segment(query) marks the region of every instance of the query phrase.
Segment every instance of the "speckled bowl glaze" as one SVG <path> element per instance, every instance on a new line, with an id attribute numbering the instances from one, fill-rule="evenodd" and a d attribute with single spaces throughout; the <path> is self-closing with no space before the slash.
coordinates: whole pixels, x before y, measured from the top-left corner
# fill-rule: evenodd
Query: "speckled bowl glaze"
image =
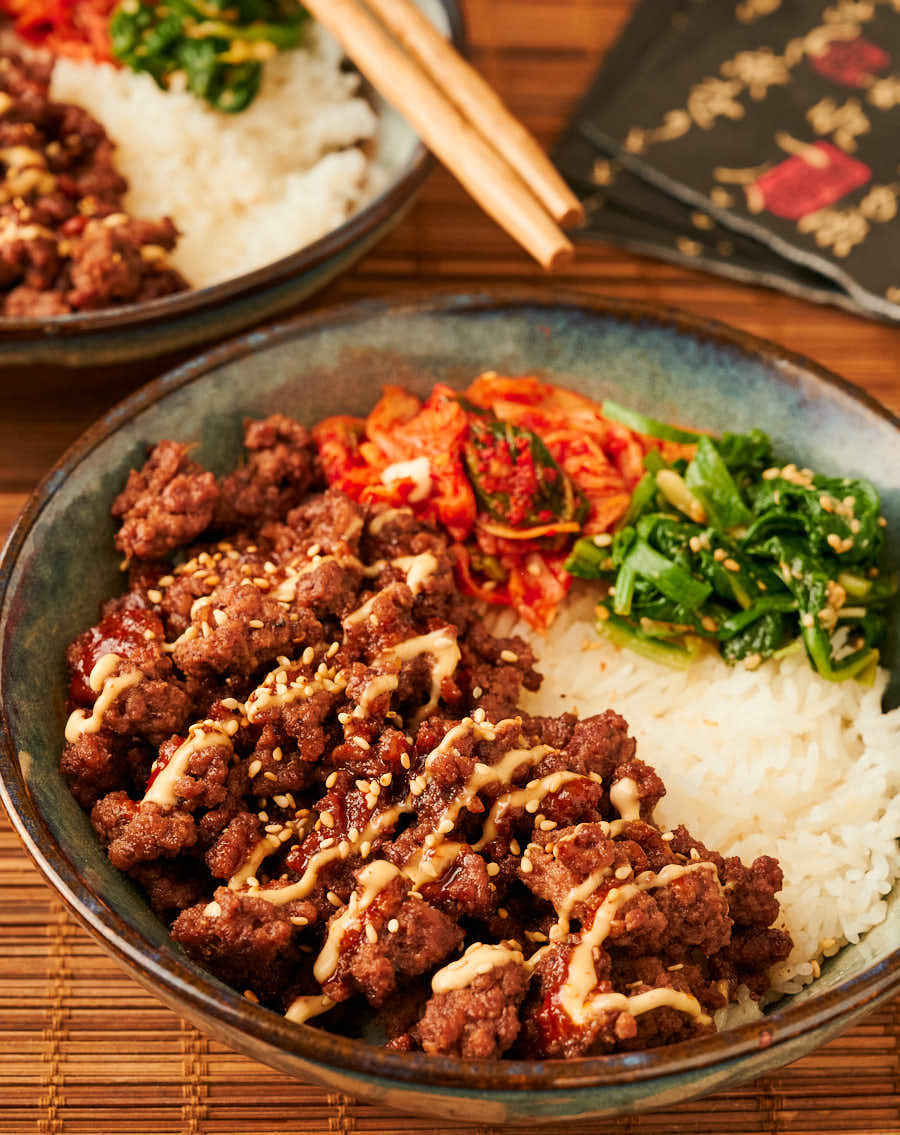
<path id="1" fill-rule="evenodd" d="M 293 308 L 344 273 L 399 223 L 411 206 L 433 165 L 432 157 L 403 117 L 374 92 L 371 98 L 380 115 L 374 161 L 385 183 L 382 192 L 343 224 L 312 243 L 258 269 L 211 286 L 150 301 L 100 311 L 45 318 L 0 318 L 0 366 L 38 363 L 72 367 L 101 366 L 137 358 L 153 358 L 227 337 Z M 466 46 L 459 0 L 415 0 L 431 19 L 461 50 Z"/>
<path id="2" fill-rule="evenodd" d="M 129 467 L 143 460 L 147 445 L 167 436 L 193 442 L 197 458 L 220 474 L 239 454 L 242 417 L 282 410 L 308 423 L 335 412 L 366 412 L 386 379 L 425 393 L 437 379 L 460 387 L 485 368 L 510 373 L 537 372 L 598 398 L 608 395 L 646 411 L 718 430 L 759 426 L 770 432 L 779 448 L 804 464 L 868 476 L 880 487 L 890 527 L 892 561 L 900 563 L 900 423 L 866 395 L 806 360 L 723 326 L 672 311 L 585 297 L 478 293 L 404 305 L 369 302 L 302 318 L 215 349 L 145 388 L 110 412 L 74 446 L 33 495 L 8 542 L 0 571 L 0 685 L 5 722 L 0 755 L 3 800 L 32 857 L 74 913 L 135 978 L 181 1014 L 234 1048 L 294 1075 L 398 1108 L 489 1124 L 607 1115 L 656 1108 L 749 1079 L 801 1056 L 841 1031 L 900 987 L 900 895 L 891 896 L 889 920 L 827 962 L 814 985 L 751 1025 L 654 1051 L 568 1061 L 475 1063 L 394 1053 L 306 1026 L 297 1026 L 241 997 L 184 957 L 132 884 L 112 868 L 57 770 L 65 713 L 64 646 L 95 618 L 99 601 L 121 588 L 108 508 Z M 889 664 L 898 662 L 896 621 Z"/>

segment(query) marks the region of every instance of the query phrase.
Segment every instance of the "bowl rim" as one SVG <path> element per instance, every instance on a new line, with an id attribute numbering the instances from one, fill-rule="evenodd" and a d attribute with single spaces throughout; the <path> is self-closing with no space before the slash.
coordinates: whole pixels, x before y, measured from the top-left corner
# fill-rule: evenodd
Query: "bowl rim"
<path id="1" fill-rule="evenodd" d="M 164 966 L 160 952 L 83 881 L 76 866 L 58 844 L 28 793 L 5 712 L 0 715 L 0 798 L 32 859 L 72 912 L 104 948 L 167 1001 L 202 1019 L 214 1019 L 227 1029 L 233 1048 L 254 1040 L 258 1059 L 279 1050 L 319 1065 L 408 1085 L 426 1080 L 430 1086 L 487 1093 L 538 1091 L 546 1093 L 637 1083 L 693 1071 L 699 1072 L 790 1042 L 826 1026 L 839 1027 L 840 1018 L 872 1009 L 900 987 L 900 948 L 833 989 L 801 1003 L 774 1007 L 764 1018 L 718 1033 L 654 1050 L 566 1060 L 471 1061 L 393 1052 L 305 1025 L 295 1025 L 274 1012 L 255 1005 L 173 950 Z M 221 366 L 271 346 L 383 315 L 462 315 L 501 310 L 568 308 L 591 317 L 654 325 L 734 349 L 779 371 L 789 383 L 804 375 L 835 388 L 880 417 L 900 433 L 900 419 L 867 392 L 816 363 L 777 344 L 714 320 L 651 303 L 600 297 L 572 290 L 523 287 L 480 290 L 463 294 L 442 289 L 429 293 L 358 301 L 303 315 L 217 346 L 151 382 L 112 408 L 70 447 L 31 494 L 0 555 L 0 612 L 5 607 L 12 571 L 27 536 L 63 478 L 124 423 L 169 394 Z M 4 679 L 10 647 L 5 627 L 0 629 L 0 711 L 5 707 Z"/>
<path id="2" fill-rule="evenodd" d="M 383 224 L 413 199 L 436 164 L 436 160 L 421 139 L 417 137 L 411 156 L 400 174 L 370 202 L 339 225 L 309 244 L 252 270 L 207 286 L 176 293 L 137 303 L 131 303 L 89 312 L 74 312 L 48 317 L 0 317 L 0 344 L 35 334 L 44 339 L 63 339 L 69 336 L 76 337 L 110 329 L 124 331 L 186 316 L 199 311 L 214 308 L 237 296 L 250 297 L 297 276 L 304 275 L 338 256 Z M 460 0 L 437 0 L 445 12 L 451 42 L 464 55 L 469 47 Z"/>

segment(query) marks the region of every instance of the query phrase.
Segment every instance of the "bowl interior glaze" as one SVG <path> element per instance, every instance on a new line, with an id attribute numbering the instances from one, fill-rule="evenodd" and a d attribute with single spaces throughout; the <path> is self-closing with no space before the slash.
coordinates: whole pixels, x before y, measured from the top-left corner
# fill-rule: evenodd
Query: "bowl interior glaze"
<path id="1" fill-rule="evenodd" d="M 502 1108 L 494 1122 L 534 1115 L 585 1115 L 650 1106 L 741 1079 L 801 1054 L 900 984 L 900 901 L 895 887 L 887 921 L 824 965 L 821 977 L 803 993 L 773 1008 L 762 1022 L 665 1050 L 567 1062 L 506 1062 L 498 1066 L 394 1054 L 310 1028 L 293 1026 L 228 989 L 185 958 L 132 884 L 111 867 L 57 769 L 65 715 L 64 645 L 95 619 L 100 600 L 122 589 L 108 507 L 130 467 L 142 462 L 148 445 L 167 437 L 195 443 L 194 457 L 219 474 L 232 467 L 240 451 L 242 418 L 280 410 L 310 424 L 331 413 L 366 413 L 388 380 L 426 395 L 436 380 L 462 387 L 485 368 L 512 374 L 537 373 L 599 399 L 609 396 L 659 417 L 717 430 L 763 427 L 780 451 L 802 464 L 869 477 L 879 488 L 889 525 L 889 557 L 900 564 L 900 429 L 894 418 L 865 395 L 801 358 L 719 325 L 661 309 L 576 297 L 475 294 L 408 305 L 367 302 L 303 318 L 219 347 L 152 384 L 110 412 L 78 442 L 36 492 L 8 543 L 0 573 L 0 685 L 5 722 L 0 770 L 6 807 L 42 870 L 92 932 L 142 981 L 185 1014 L 245 1051 L 294 1072 L 416 1109 L 434 1107 L 462 1117 L 470 1103 L 492 1099 Z M 895 613 L 887 660 L 897 670 L 898 619 Z M 895 677 L 888 699 L 896 705 L 900 688 Z M 423 1079 L 436 1097 L 422 1103 Z"/>

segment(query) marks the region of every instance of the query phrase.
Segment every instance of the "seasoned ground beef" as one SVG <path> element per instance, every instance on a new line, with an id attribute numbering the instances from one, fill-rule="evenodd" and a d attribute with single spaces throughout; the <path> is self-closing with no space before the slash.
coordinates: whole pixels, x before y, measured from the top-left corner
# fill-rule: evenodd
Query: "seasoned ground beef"
<path id="1" fill-rule="evenodd" d="M 0 194 L 0 292 L 3 314 L 9 317 L 46 317 L 150 300 L 187 289 L 187 282 L 166 261 L 179 236 L 170 218 L 154 221 L 131 218 L 122 208 L 128 182 L 114 169 L 114 147 L 101 125 L 80 107 L 49 100 L 50 65 L 3 50 L 0 54 L 0 155 L 3 165 L 3 182 Z"/>
<path id="2" fill-rule="evenodd" d="M 479 610 L 457 592 L 446 539 L 407 510 L 362 506 L 333 490 L 319 492 L 317 457 L 306 430 L 281 415 L 246 424 L 247 461 L 221 481 L 191 462 L 182 443 L 160 441 L 114 503 L 118 547 L 130 558 L 130 586 L 69 649 L 71 709 L 61 767 L 115 865 L 138 880 L 186 950 L 223 980 L 298 1022 L 317 1016 L 345 1029 L 364 1012 L 380 1014 L 391 1048 L 467 1058 L 574 1056 L 655 1046 L 703 1034 L 741 985 L 764 994 L 770 967 L 788 955 L 791 938 L 776 927 L 781 873 L 776 860 L 763 855 L 748 866 L 709 850 L 683 827 L 667 832 L 653 818 L 665 786 L 639 757 L 626 722 L 612 710 L 592 717 L 531 718 L 517 708 L 521 690 L 540 686 L 534 655 L 522 639 L 492 637 Z"/>

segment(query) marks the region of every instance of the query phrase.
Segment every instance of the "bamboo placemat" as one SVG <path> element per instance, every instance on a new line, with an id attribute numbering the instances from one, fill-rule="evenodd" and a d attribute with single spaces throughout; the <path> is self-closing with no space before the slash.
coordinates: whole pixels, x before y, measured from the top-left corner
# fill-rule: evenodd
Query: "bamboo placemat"
<path id="1" fill-rule="evenodd" d="M 406 1116 L 290 1079 L 228 1049 L 186 1024 L 124 974 L 74 921 L 34 869 L 4 817 L 0 823 L 0 1134 L 58 1135 L 259 1135 L 349 1133 L 377 1135 L 491 1135 L 495 1129 Z M 658 1113 L 607 1122 L 578 1123 L 579 1135 L 632 1132 L 636 1135 L 750 1135 L 754 1133 L 864 1132 L 875 1135 L 900 1133 L 900 997 L 843 1036 L 785 1070 L 737 1089 Z"/>

